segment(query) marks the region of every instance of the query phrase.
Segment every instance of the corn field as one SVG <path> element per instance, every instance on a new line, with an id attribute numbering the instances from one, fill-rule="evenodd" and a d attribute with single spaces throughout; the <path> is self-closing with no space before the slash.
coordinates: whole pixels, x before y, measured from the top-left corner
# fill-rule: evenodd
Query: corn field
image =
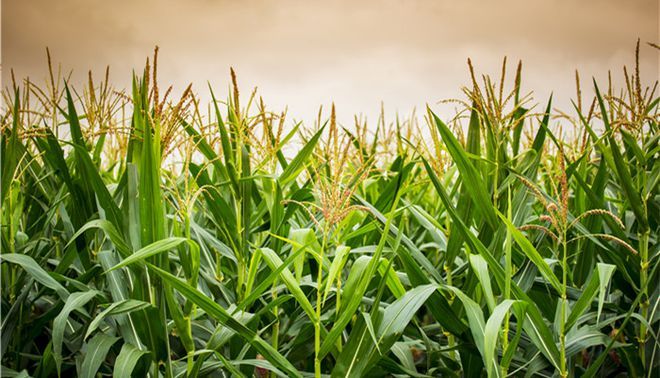
<path id="1" fill-rule="evenodd" d="M 76 88 L 50 63 L 45 83 L 14 79 L 3 91 L 1 158 L 1 360 L 3 377 L 146 377 L 328 377 L 516 376 L 567 377 L 621 376 L 656 377 L 660 374 L 658 240 L 660 216 L 659 109 L 658 83 L 643 83 L 637 65 L 613 74 L 623 86 L 582 80 L 576 71 L 573 109 L 555 110 L 551 98 L 537 100 L 523 90 L 521 64 L 511 71 L 504 60 L 500 77 L 481 76 L 469 61 L 469 84 L 450 104 L 457 109 L 453 118 L 440 117 L 435 104 L 409 119 L 339 125 L 334 106 L 311 124 L 289 122 L 286 112 L 270 111 L 256 93 L 240 93 L 236 74 L 225 98 L 209 87 L 210 105 L 189 87 L 179 94 L 158 85 L 157 50 L 140 74 L 134 74 L 131 91 L 113 88 L 108 73 Z"/>

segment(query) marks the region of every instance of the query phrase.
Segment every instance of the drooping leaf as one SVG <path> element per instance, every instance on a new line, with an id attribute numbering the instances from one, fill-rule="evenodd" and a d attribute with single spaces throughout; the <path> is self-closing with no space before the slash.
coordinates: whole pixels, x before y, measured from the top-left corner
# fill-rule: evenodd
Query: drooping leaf
<path id="1" fill-rule="evenodd" d="M 118 337 L 114 337 L 99 333 L 90 340 L 87 344 L 87 349 L 81 366 L 80 375 L 82 377 L 86 377 L 93 378 L 106 358 L 109 350 L 119 339 Z"/>

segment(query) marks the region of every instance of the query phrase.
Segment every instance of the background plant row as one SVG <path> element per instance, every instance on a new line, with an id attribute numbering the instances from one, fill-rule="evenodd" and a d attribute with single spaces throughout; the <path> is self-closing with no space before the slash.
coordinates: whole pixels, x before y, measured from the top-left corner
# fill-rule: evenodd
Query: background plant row
<path id="1" fill-rule="evenodd" d="M 574 108 L 564 112 L 552 108 L 552 97 L 539 108 L 521 89 L 521 66 L 508 81 L 505 61 L 499 81 L 476 75 L 470 63 L 471 84 L 456 103 L 457 117 L 443 121 L 430 106 L 421 117 L 388 123 L 382 118 L 375 124 L 338 125 L 334 107 L 313 125 L 289 124 L 286 113 L 269 112 L 260 97 L 240 95 L 234 74 L 227 101 L 215 100 L 205 109 L 189 86 L 179 98 L 158 86 L 156 60 L 135 77 L 130 95 L 112 88 L 108 75 L 75 91 L 53 67 L 44 87 L 28 81 L 6 88 L 1 145 L 2 376 L 10 376 L 306 376 L 582 376 L 607 375 L 658 376 L 658 218 L 660 214 L 657 82 L 643 85 L 637 68 L 623 73 L 623 89 L 589 83 L 596 96 L 584 99 L 577 74 Z"/>

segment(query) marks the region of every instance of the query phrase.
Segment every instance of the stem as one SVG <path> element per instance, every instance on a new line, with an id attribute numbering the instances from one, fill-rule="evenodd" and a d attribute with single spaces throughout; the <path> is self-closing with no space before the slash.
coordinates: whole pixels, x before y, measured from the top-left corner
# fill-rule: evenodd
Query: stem
<path id="1" fill-rule="evenodd" d="M 448 343 L 448 347 L 451 349 L 449 355 L 451 359 L 456 360 L 457 358 L 456 353 L 453 349 L 456 345 L 454 335 L 447 331 L 444 331 L 445 336 L 446 335 Z M 444 265 L 443 268 L 446 274 L 445 276 L 446 282 L 448 286 L 453 286 L 452 270 L 449 265 Z M 453 292 L 448 300 L 448 304 L 452 305 L 454 301 L 454 296 Z"/>
<path id="2" fill-rule="evenodd" d="M 15 227 L 13 214 L 15 210 L 12 191 L 13 187 L 13 182 L 8 186 L 7 205 L 7 211 L 8 229 L 9 249 L 9 253 L 16 253 L 15 239 L 16 231 Z M 12 263 L 10 270 L 11 273 L 10 278 L 10 284 L 13 289 L 13 293 L 10 294 L 10 301 L 12 302 L 19 295 L 18 291 L 20 289 L 15 285 L 16 281 L 16 269 Z"/>
<path id="3" fill-rule="evenodd" d="M 510 299 L 511 284 L 512 276 L 512 237 L 511 232 L 507 230 L 505 242 L 505 278 L 504 299 Z M 503 333 L 503 348 L 506 350 L 508 343 L 509 324 L 510 312 L 507 310 L 504 323 L 505 325 Z M 507 207 L 507 217 L 509 221 L 513 221 L 512 217 L 511 200 L 511 195 L 510 190 L 507 193 L 508 202 Z"/>
<path id="4" fill-rule="evenodd" d="M 239 301 L 243 299 L 245 279 L 245 275 L 247 255 L 245 253 L 244 244 L 248 242 L 242 238 L 239 238 L 238 242 L 237 267 L 237 285 L 236 289 L 237 297 Z M 236 222 L 236 231 L 241 235 L 243 235 L 243 231 L 242 227 L 248 227 L 248 225 L 242 225 L 243 203 L 244 199 L 243 197 L 242 184 L 239 183 L 238 193 L 235 206 Z M 241 133 L 237 131 L 236 135 L 238 136 L 237 147 L 235 154 L 235 158 L 236 170 L 239 175 L 239 179 L 242 179 L 242 145 Z"/>
<path id="5" fill-rule="evenodd" d="M 495 170 L 494 175 L 493 192 L 493 196 L 492 200 L 495 207 L 497 207 L 499 194 L 498 192 L 499 168 L 499 158 L 498 160 L 499 152 L 499 146 L 496 146 L 495 153 Z"/>
<path id="6" fill-rule="evenodd" d="M 648 230 L 643 233 L 639 234 L 639 251 L 641 260 L 640 264 L 640 288 L 642 291 L 642 298 L 640 302 L 640 311 L 642 318 L 647 319 L 648 315 L 649 302 L 648 291 L 648 270 L 649 266 L 648 253 L 648 245 L 650 233 Z M 647 332 L 647 328 L 644 322 L 640 322 L 639 335 L 638 339 L 639 345 L 639 355 L 643 367 L 646 367 L 646 358 L 645 347 Z"/>
<path id="7" fill-rule="evenodd" d="M 510 289 L 512 277 L 511 247 L 511 234 L 507 231 L 506 241 L 505 248 L 505 277 L 506 277 L 504 293 L 504 300 L 510 299 Z M 502 333 L 502 349 L 504 353 L 508 348 L 509 344 L 508 337 L 509 339 L 510 321 L 510 311 L 507 311 L 505 315 L 504 322 L 504 327 Z M 508 368 L 507 366 L 501 366 L 502 375 L 506 377 Z"/>
<path id="8" fill-rule="evenodd" d="M 314 323 L 315 335 L 315 357 L 314 364 L 315 378 L 320 378 L 321 376 L 321 362 L 319 358 L 320 344 L 320 325 L 318 321 Z"/>
<path id="9" fill-rule="evenodd" d="M 339 274 L 337 278 L 336 285 L 337 289 L 336 300 L 336 311 L 339 312 L 341 308 L 341 274 Z M 343 351 L 342 350 L 342 342 L 341 337 L 338 337 L 336 341 L 336 346 L 339 352 Z"/>
<path id="10" fill-rule="evenodd" d="M 319 358 L 320 347 L 321 345 L 320 338 L 321 316 L 321 306 L 322 292 L 321 288 L 324 257 L 324 252 L 326 247 L 328 232 L 328 228 L 326 224 L 323 231 L 323 237 L 319 260 L 319 266 L 317 276 L 317 291 L 316 314 L 314 329 L 315 329 L 315 360 L 314 364 L 315 372 L 315 378 L 321 378 L 321 362 Z"/>
<path id="11" fill-rule="evenodd" d="M 159 279 L 155 280 L 157 288 L 156 289 L 156 296 L 157 300 L 156 304 L 160 310 L 159 313 L 161 321 L 164 326 L 165 343 L 165 347 L 167 355 L 165 361 L 161 361 L 165 366 L 165 377 L 169 378 L 173 377 L 172 361 L 171 356 L 171 349 L 167 327 L 167 302 L 165 298 L 165 293 L 162 281 L 158 278 Z"/>
<path id="12" fill-rule="evenodd" d="M 564 378 L 568 376 L 566 358 L 566 347 L 565 340 L 566 328 L 567 294 L 567 270 L 568 272 L 567 255 L 566 232 L 564 230 L 562 238 L 563 255 L 562 258 L 562 295 L 561 300 L 560 323 L 560 358 L 561 370 L 560 375 Z"/>
<path id="13" fill-rule="evenodd" d="M 236 290 L 239 301 L 243 299 L 243 289 L 245 282 L 245 275 L 244 273 L 246 265 L 242 257 L 241 257 L 236 260 L 238 260 L 237 271 L 237 285 Z"/>
<path id="14" fill-rule="evenodd" d="M 507 300 L 511 297 L 510 293 L 511 289 L 512 271 L 512 237 L 511 232 L 507 229 L 504 249 L 505 255 L 505 276 L 504 299 Z M 508 337 L 509 339 L 510 324 L 509 326 L 510 318 L 510 311 L 507 311 L 504 320 L 504 327 L 502 331 L 502 349 L 504 354 L 507 350 L 509 345 Z M 511 222 L 513 221 L 512 214 L 511 193 L 510 189 L 507 189 L 507 219 Z M 501 365 L 502 376 L 506 377 L 508 370 L 508 364 Z"/>
<path id="15" fill-rule="evenodd" d="M 273 313 L 276 319 L 273 326 L 272 339 L 272 345 L 275 350 L 278 350 L 280 322 L 279 317 L 279 306 L 274 306 Z M 278 294 L 277 295 L 276 284 L 278 282 L 273 282 L 271 294 L 274 302 L 277 298 Z M 275 378 L 276 374 L 273 372 L 270 373 L 271 378 Z"/>
<path id="16" fill-rule="evenodd" d="M 187 371 L 190 375 L 194 366 L 195 347 L 193 341 L 192 349 L 188 351 L 187 358 Z M 191 235 L 191 227 L 189 213 L 185 213 L 184 222 L 184 228 L 185 236 L 188 240 L 192 240 Z M 187 329 L 190 330 L 192 329 L 192 318 L 191 314 L 193 307 L 191 307 L 189 312 L 185 315 L 184 319 L 186 319 L 187 323 Z M 192 282 L 190 283 L 196 286 L 198 282 Z M 192 279 L 196 279 L 192 273 L 191 271 Z M 189 253 L 189 257 L 192 258 L 192 253 Z"/>

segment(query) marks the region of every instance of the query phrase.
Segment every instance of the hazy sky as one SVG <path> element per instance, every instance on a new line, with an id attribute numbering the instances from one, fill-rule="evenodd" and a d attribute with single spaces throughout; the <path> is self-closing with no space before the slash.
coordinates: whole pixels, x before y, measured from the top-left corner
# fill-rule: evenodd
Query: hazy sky
<path id="1" fill-rule="evenodd" d="M 3 0 L 2 5 L 2 79 L 5 86 L 12 67 L 18 77 L 30 76 L 35 81 L 46 77 L 45 47 L 49 46 L 55 62 L 61 62 L 64 69 L 74 71 L 74 81 L 84 79 L 89 68 L 100 75 L 107 64 L 111 65 L 111 76 L 117 87 L 129 86 L 132 68 L 140 70 L 155 44 L 160 46 L 159 81 L 174 83 L 177 91 L 192 81 L 198 93 L 207 94 L 206 80 L 222 93 L 227 91 L 230 65 L 236 69 L 242 92 L 247 95 L 255 85 L 269 107 L 275 111 L 289 104 L 289 115 L 298 119 L 312 120 L 320 105 L 335 101 L 340 121 L 349 121 L 354 113 L 363 113 L 374 121 L 381 99 L 389 113 L 409 114 L 413 107 L 422 108 L 427 103 L 435 105 L 439 100 L 461 96 L 460 87 L 469 83 L 466 59 L 471 56 L 477 71 L 498 76 L 502 59 L 505 55 L 509 58 L 511 79 L 518 59 L 523 59 L 523 91 L 534 91 L 536 102 L 545 102 L 550 91 L 554 91 L 558 106 L 566 108 L 574 94 L 574 70 L 579 69 L 586 85 L 592 75 L 605 84 L 607 70 L 612 69 L 615 77 L 621 77 L 621 66 L 634 64 L 634 46 L 638 37 L 644 42 L 660 42 L 658 0 L 600 1 L 536 0 L 462 1 L 438 0 L 303 1 L 287 0 L 270 1 L 172 0 Z M 647 81 L 659 79 L 658 52 L 644 44 L 642 48 L 642 72 Z"/>

